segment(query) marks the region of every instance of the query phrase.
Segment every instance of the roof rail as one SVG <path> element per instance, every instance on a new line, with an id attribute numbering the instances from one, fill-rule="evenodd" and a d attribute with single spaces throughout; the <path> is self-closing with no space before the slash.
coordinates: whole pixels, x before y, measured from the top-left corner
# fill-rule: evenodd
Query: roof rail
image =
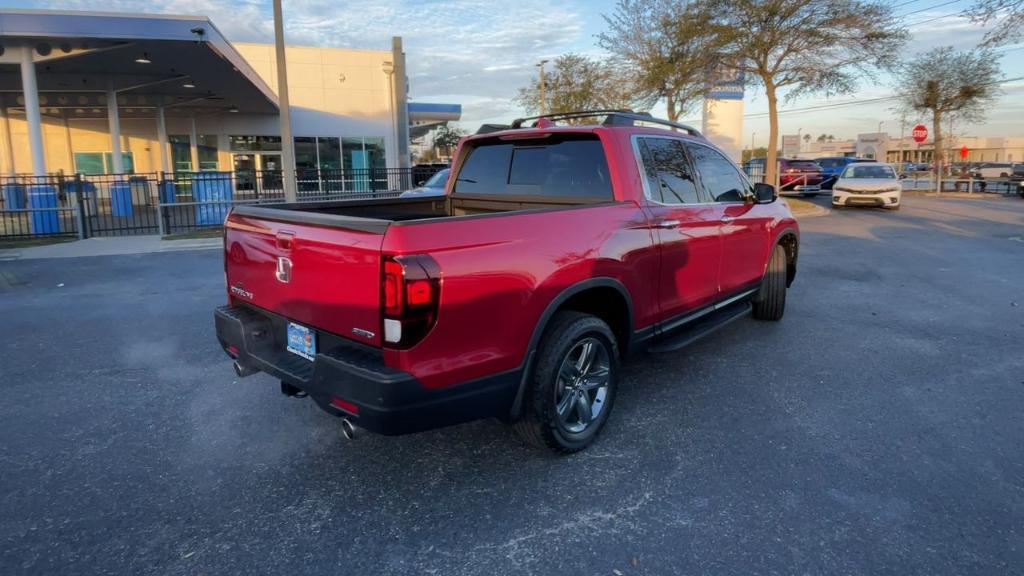
<path id="1" fill-rule="evenodd" d="M 518 118 L 512 122 L 511 128 L 522 128 L 523 123 L 532 120 L 538 120 L 543 118 L 551 120 L 562 120 L 604 116 L 603 124 L 607 126 L 633 126 L 638 122 L 650 123 L 682 130 L 694 136 L 702 137 L 701 133 L 690 125 L 653 117 L 649 112 L 637 112 L 627 109 L 602 109 L 548 114 L 530 117 Z"/>

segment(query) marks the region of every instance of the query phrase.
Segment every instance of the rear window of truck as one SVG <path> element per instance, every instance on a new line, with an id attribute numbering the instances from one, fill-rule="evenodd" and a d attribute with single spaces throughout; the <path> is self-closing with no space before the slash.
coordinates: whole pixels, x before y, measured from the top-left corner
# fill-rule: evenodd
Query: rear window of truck
<path id="1" fill-rule="evenodd" d="M 473 194 L 497 196 L 538 196 L 613 199 L 613 194 L 604 150 L 597 136 L 581 135 L 556 139 L 549 138 L 509 142 L 498 140 L 481 142 L 472 147 L 457 176 L 454 189 L 455 194 Z"/>

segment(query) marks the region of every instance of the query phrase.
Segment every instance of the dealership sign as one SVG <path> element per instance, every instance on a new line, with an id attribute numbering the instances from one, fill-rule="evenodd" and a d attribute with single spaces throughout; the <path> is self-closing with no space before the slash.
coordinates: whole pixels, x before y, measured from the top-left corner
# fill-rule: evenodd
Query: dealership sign
<path id="1" fill-rule="evenodd" d="M 927 127 L 923 124 L 918 124 L 913 127 L 912 134 L 914 141 L 919 144 L 924 142 L 928 137 L 928 131 Z"/>

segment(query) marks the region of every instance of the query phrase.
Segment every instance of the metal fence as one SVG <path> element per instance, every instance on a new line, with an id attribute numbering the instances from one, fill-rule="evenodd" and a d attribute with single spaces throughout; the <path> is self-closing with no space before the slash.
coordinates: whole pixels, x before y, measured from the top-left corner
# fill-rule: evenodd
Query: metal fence
<path id="1" fill-rule="evenodd" d="M 117 175 L 61 175 L 0 177 L 0 239 L 9 238 L 119 236 L 145 234 L 178 234 L 221 226 L 231 206 L 238 204 L 284 202 L 283 171 L 156 173 Z M 394 197 L 426 180 L 438 170 L 434 167 L 394 169 L 297 170 L 297 201 L 349 200 Z"/>

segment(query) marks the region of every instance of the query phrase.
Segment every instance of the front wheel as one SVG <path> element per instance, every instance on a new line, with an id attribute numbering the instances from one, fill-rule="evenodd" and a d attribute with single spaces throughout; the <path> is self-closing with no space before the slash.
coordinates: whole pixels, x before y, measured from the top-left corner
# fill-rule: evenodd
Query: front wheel
<path id="1" fill-rule="evenodd" d="M 775 245 L 759 290 L 752 301 L 753 307 L 752 312 L 754 319 L 776 321 L 782 318 L 785 310 L 787 273 L 787 263 L 785 250 L 783 246 Z"/>
<path id="2" fill-rule="evenodd" d="M 514 424 L 515 431 L 527 443 L 561 453 L 569 453 L 582 450 L 592 443 L 605 424 L 614 403 L 619 369 L 618 348 L 613 334 L 607 324 L 597 317 L 583 313 L 567 311 L 556 314 L 541 343 L 540 351 L 526 395 L 526 406 L 522 418 Z"/>

